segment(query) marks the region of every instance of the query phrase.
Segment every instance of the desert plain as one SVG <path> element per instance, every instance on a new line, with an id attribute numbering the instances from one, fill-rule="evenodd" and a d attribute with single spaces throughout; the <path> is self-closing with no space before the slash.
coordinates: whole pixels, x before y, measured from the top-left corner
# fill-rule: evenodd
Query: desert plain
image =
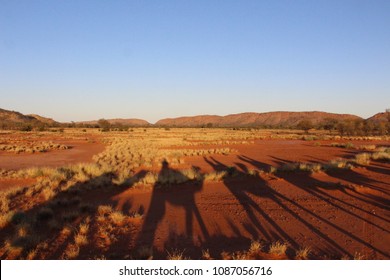
<path id="1" fill-rule="evenodd" d="M 98 128 L 70 128 L 41 131 L 0 131 L 0 259 L 390 259 L 390 148 L 388 136 L 343 136 L 323 130 L 305 130 L 213 128 L 134 127 L 127 129 L 104 131 Z"/>

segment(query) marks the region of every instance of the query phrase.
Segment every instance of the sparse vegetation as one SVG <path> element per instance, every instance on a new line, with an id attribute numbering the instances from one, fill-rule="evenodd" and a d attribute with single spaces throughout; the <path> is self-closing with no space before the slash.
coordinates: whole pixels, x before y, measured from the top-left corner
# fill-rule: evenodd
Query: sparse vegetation
<path id="1" fill-rule="evenodd" d="M 309 259 L 310 255 L 310 249 L 309 247 L 305 247 L 300 249 L 296 252 L 296 259 L 301 260 L 305 260 Z"/>
<path id="2" fill-rule="evenodd" d="M 360 153 L 362 154 L 357 154 L 355 157 L 355 161 L 357 164 L 364 165 L 368 165 L 370 162 L 371 155 L 367 153 Z"/>
<path id="3" fill-rule="evenodd" d="M 5 259 L 26 259 L 55 258 L 72 259 L 152 258 L 185 259 L 189 258 L 182 249 L 164 251 L 160 248 L 136 243 L 145 221 L 149 221 L 147 203 L 152 190 L 167 197 L 160 211 L 182 211 L 197 207 L 198 203 L 208 203 L 207 199 L 220 199 L 202 194 L 196 197 L 196 205 L 190 204 L 187 195 L 180 199 L 167 195 L 178 192 L 189 193 L 213 186 L 217 195 L 220 190 L 226 200 L 219 207 L 207 209 L 208 213 L 226 211 L 226 217 L 236 215 L 246 223 L 259 217 L 267 223 L 268 207 L 279 209 L 291 206 L 283 200 L 285 189 L 279 193 L 279 185 L 291 179 L 291 184 L 299 184 L 299 180 L 314 180 L 330 175 L 341 178 L 349 169 L 358 172 L 376 164 L 383 166 L 390 161 L 390 148 L 381 146 L 375 137 L 325 135 L 317 134 L 313 128 L 307 131 L 311 133 L 303 136 L 301 131 L 263 131 L 247 129 L 229 129 L 215 128 L 193 129 L 135 128 L 131 131 L 115 130 L 111 127 L 108 133 L 100 133 L 97 128 L 92 133 L 90 129 L 65 129 L 63 133 L 48 131 L 25 133 L 26 140 L 17 142 L 8 152 L 14 153 L 18 147 L 25 149 L 21 153 L 29 153 L 22 143 L 34 143 L 33 147 L 52 145 L 46 151 L 57 149 L 53 142 L 49 141 L 48 134 L 53 134 L 59 143 L 68 139 L 94 142 L 98 134 L 99 141 L 106 143 L 106 150 L 94 156 L 91 162 L 64 165 L 59 167 L 33 167 L 16 170 L 0 169 L 0 180 L 33 180 L 0 192 L 0 233 L 4 240 L 0 247 L 0 255 Z M 273 161 L 257 162 L 258 158 L 250 159 L 250 153 L 241 153 L 239 149 L 256 146 L 261 151 L 263 143 L 277 138 L 280 142 L 291 139 L 313 149 L 340 151 L 329 146 L 348 149 L 348 156 L 328 161 L 322 159 L 310 161 Z M 283 258 L 310 259 L 316 255 L 307 247 L 296 250 L 284 243 L 260 240 L 252 242 L 245 250 L 219 252 L 202 246 L 195 257 L 205 259 L 246 259 Z M 340 179 L 341 183 L 319 182 L 313 186 L 331 186 L 330 190 L 335 189 L 357 193 L 373 192 L 372 200 L 376 194 L 362 182 L 360 190 L 357 183 L 352 186 Z M 199 243 L 209 240 L 197 213 L 191 213 L 194 227 L 202 232 L 202 237 L 196 237 Z M 238 235 L 248 232 L 256 231 L 251 224 L 245 224 L 241 227 L 232 225 L 232 231 Z M 0 135 L 0 151 L 5 152 L 4 146 L 10 145 L 11 135 Z M 269 217 L 277 224 L 286 217 L 282 215 Z M 131 248 L 117 256 L 112 248 Z M 134 194 L 144 196 L 142 202 L 132 199 Z M 318 200 L 327 193 L 321 189 L 318 193 Z M 7 156 L 24 157 L 7 152 Z M 174 245 L 166 248 L 175 248 L 177 240 L 172 240 Z M 314 140 L 322 142 L 307 143 L 301 140 L 310 141 Z M 168 166 L 163 173 L 164 163 Z M 236 210 L 236 203 L 242 210 Z M 309 195 L 313 191 L 307 187 Z M 315 223 L 310 219 L 306 223 Z M 205 211 L 200 216 L 204 219 Z"/>
<path id="4" fill-rule="evenodd" d="M 285 243 L 278 241 L 276 242 L 271 244 L 269 249 L 269 253 L 271 254 L 280 255 L 284 255 L 286 252 L 288 245 Z"/>
<path id="5" fill-rule="evenodd" d="M 43 142 L 37 143 L 31 142 L 33 143 L 23 144 L 1 144 L 0 147 L 0 151 L 12 152 L 17 154 L 22 153 L 40 153 L 47 152 L 51 150 L 65 150 L 71 148 L 68 146 L 63 144 L 59 144 L 51 142 Z"/>
<path id="6" fill-rule="evenodd" d="M 347 143 L 332 143 L 331 146 L 334 147 L 338 147 L 350 149 L 354 148 L 356 146 L 353 143 L 349 142 Z"/>
<path id="7" fill-rule="evenodd" d="M 297 162 L 295 163 L 287 163 L 277 168 L 277 171 L 280 172 L 293 172 L 297 171 L 313 173 L 321 171 L 323 167 L 321 164 L 317 164 L 303 163 Z"/>
<path id="8" fill-rule="evenodd" d="M 376 152 L 372 154 L 371 158 L 374 160 L 380 160 L 390 162 L 390 151 L 388 148 L 386 151 L 380 152 Z"/>

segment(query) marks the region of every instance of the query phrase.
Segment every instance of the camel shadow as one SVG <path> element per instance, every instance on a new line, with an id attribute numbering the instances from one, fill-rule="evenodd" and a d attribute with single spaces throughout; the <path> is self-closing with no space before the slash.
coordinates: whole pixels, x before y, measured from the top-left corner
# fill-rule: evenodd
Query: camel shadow
<path id="1" fill-rule="evenodd" d="M 136 247 L 141 248 L 154 248 L 154 245 L 159 226 L 165 218 L 167 210 L 167 203 L 179 208 L 184 209 L 185 213 L 185 237 L 192 240 L 194 231 L 193 227 L 195 222 L 197 222 L 205 239 L 209 238 L 209 233 L 202 217 L 196 204 L 195 198 L 195 194 L 201 191 L 203 187 L 204 176 L 199 176 L 194 180 L 185 175 L 181 172 L 171 168 L 166 160 L 164 160 L 156 182 L 153 187 L 150 204 L 136 242 Z M 199 173 L 199 167 L 192 166 L 193 172 Z"/>

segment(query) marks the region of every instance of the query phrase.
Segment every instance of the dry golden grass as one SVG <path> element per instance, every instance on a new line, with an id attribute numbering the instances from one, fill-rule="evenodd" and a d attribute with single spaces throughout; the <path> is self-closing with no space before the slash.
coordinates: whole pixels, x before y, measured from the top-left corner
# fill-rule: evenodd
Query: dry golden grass
<path id="1" fill-rule="evenodd" d="M 296 253 L 296 259 L 301 260 L 305 260 L 309 259 L 310 253 L 310 248 L 308 247 L 303 248 L 299 249 Z"/>
<path id="2" fill-rule="evenodd" d="M 362 154 L 357 154 L 355 157 L 355 161 L 357 164 L 364 165 L 369 165 L 370 163 L 370 161 L 371 155 L 367 153 L 360 153 Z"/>
<path id="3" fill-rule="evenodd" d="M 328 163 L 324 165 L 324 169 L 326 170 L 339 169 L 352 169 L 353 167 L 353 165 L 348 161 L 344 159 L 334 159 L 336 160 L 332 160 Z"/>
<path id="4" fill-rule="evenodd" d="M 281 166 L 277 168 L 277 171 L 280 172 L 295 172 L 299 171 L 304 172 L 315 173 L 321 171 L 323 168 L 324 167 L 320 164 L 305 163 L 299 162 L 295 162 L 297 163 L 288 163 Z"/>
<path id="5" fill-rule="evenodd" d="M 9 203 L 10 203 L 9 199 L 6 194 L 0 194 L 0 213 L 5 213 L 9 211 Z"/>
<path id="6" fill-rule="evenodd" d="M 371 151 L 375 151 L 376 149 L 376 145 L 370 144 L 372 145 L 361 145 L 357 147 L 357 149 L 362 150 Z"/>
<path id="7" fill-rule="evenodd" d="M 388 148 L 387 151 L 383 151 L 377 152 L 372 154 L 372 159 L 375 160 L 380 160 L 389 162 L 390 160 L 390 151 Z"/>
<path id="8" fill-rule="evenodd" d="M 351 149 L 355 147 L 354 144 L 349 142 L 350 143 L 332 143 L 331 146 L 334 147 L 339 147 L 344 148 Z"/>
<path id="9" fill-rule="evenodd" d="M 74 240 L 75 244 L 80 247 L 80 246 L 84 246 L 84 245 L 88 244 L 88 240 L 86 235 L 80 233 L 80 232 L 75 235 Z"/>
<path id="10" fill-rule="evenodd" d="M 12 211 L 9 212 L 0 214 L 0 229 L 4 228 L 5 227 L 10 223 L 13 216 L 14 216 L 14 212 Z"/>
<path id="11" fill-rule="evenodd" d="M 256 241 L 252 241 L 249 249 L 249 253 L 257 253 L 262 251 L 263 247 L 264 246 L 260 243 L 262 242 Z"/>
<path id="12" fill-rule="evenodd" d="M 65 150 L 70 148 L 69 146 L 61 144 L 59 144 L 51 142 L 33 142 L 29 141 L 28 143 L 22 142 L 18 144 L 17 143 L 7 144 L 1 144 L 0 147 L 0 151 L 12 152 L 17 154 L 22 153 L 41 153 L 46 152 L 52 150 Z"/>
<path id="13" fill-rule="evenodd" d="M 81 223 L 83 224 L 80 224 L 79 229 L 79 233 L 83 235 L 87 235 L 87 234 L 89 230 L 89 224 L 85 223 Z"/>
<path id="14" fill-rule="evenodd" d="M 77 258 L 80 252 L 80 247 L 78 245 L 74 244 L 69 244 L 71 245 L 68 245 L 64 252 L 63 258 L 66 259 L 73 259 Z"/>
<path id="15" fill-rule="evenodd" d="M 102 205 L 98 207 L 97 212 L 98 215 L 102 216 L 110 214 L 114 211 L 112 207 L 113 206 L 107 205 Z"/>
<path id="16" fill-rule="evenodd" d="M 228 175 L 227 171 L 213 171 L 204 175 L 204 180 L 207 181 L 222 181 L 224 177 L 226 177 Z"/>
<path id="17" fill-rule="evenodd" d="M 109 216 L 111 220 L 114 225 L 119 226 L 123 224 L 127 217 L 122 212 L 118 211 L 114 211 L 109 214 Z"/>
<path id="18" fill-rule="evenodd" d="M 288 245 L 282 242 L 278 241 L 276 242 L 275 242 L 270 245 L 269 252 L 270 254 L 279 255 L 283 255 L 285 254 L 288 247 Z"/>

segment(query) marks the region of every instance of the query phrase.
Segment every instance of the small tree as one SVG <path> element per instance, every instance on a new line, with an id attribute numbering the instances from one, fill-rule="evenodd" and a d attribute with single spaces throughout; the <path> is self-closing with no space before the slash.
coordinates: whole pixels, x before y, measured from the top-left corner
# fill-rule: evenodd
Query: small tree
<path id="1" fill-rule="evenodd" d="M 32 131 L 32 127 L 33 129 L 32 125 L 28 124 L 25 124 L 20 127 L 20 131 Z"/>
<path id="2" fill-rule="evenodd" d="M 335 130 L 337 126 L 338 121 L 336 119 L 328 118 L 326 120 L 325 118 L 323 125 L 322 124 L 323 129 L 328 130 L 331 135 L 333 129 L 334 130 Z"/>
<path id="3" fill-rule="evenodd" d="M 98 124 L 102 131 L 105 132 L 110 130 L 110 126 L 111 126 L 109 122 L 108 121 L 104 119 L 100 119 L 98 122 Z"/>
<path id="4" fill-rule="evenodd" d="M 347 135 L 352 135 L 354 133 L 354 129 L 355 127 L 353 121 L 349 120 L 345 120 L 340 122 L 337 124 L 337 129 L 340 135 L 343 136 L 346 134 Z"/>
<path id="5" fill-rule="evenodd" d="M 304 130 L 306 134 L 310 131 L 309 130 L 313 128 L 314 127 L 312 122 L 309 120 L 303 120 L 299 122 L 297 126 L 298 129 Z"/>
<path id="6" fill-rule="evenodd" d="M 364 133 L 364 121 L 359 119 L 355 120 L 354 121 L 354 126 L 353 133 L 356 135 L 363 135 Z"/>
<path id="7" fill-rule="evenodd" d="M 372 135 L 375 129 L 375 125 L 373 121 L 371 120 L 365 120 L 364 123 L 364 132 L 366 136 L 371 135 Z"/>
<path id="8" fill-rule="evenodd" d="M 376 131 L 378 135 L 385 135 L 387 132 L 387 123 L 383 121 L 379 122 L 377 122 L 375 128 Z"/>

